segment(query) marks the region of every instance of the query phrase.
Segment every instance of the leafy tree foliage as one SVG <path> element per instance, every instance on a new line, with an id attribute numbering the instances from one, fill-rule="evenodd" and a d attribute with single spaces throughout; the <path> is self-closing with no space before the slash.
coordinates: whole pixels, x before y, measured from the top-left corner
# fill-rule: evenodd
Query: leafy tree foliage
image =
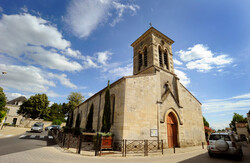
<path id="1" fill-rule="evenodd" d="M 73 110 L 80 104 L 84 101 L 84 96 L 79 92 L 71 92 L 71 93 L 68 97 L 67 99 L 69 100 L 69 103 L 68 103 L 71 109 Z"/>
<path id="2" fill-rule="evenodd" d="M 37 94 L 33 96 L 32 96 L 26 101 L 21 105 L 17 113 L 20 114 L 25 115 L 23 116 L 28 117 L 34 119 L 38 118 L 43 119 L 49 118 L 49 112 L 50 112 L 48 107 L 49 103 L 48 98 L 46 94 Z"/>
<path id="3" fill-rule="evenodd" d="M 67 111 L 68 117 L 67 121 L 66 126 L 71 127 L 72 127 L 73 123 L 73 110 L 80 104 L 84 101 L 84 96 L 79 92 L 71 92 L 71 93 L 68 97 L 67 99 L 69 100 L 68 104 L 66 104 L 64 108 L 65 108 L 65 111 Z"/>
<path id="4" fill-rule="evenodd" d="M 101 132 L 108 133 L 110 131 L 111 125 L 111 118 L 110 120 L 111 114 L 110 98 L 110 85 L 108 80 L 108 84 L 105 95 L 105 102 L 103 115 L 102 120 L 102 125 Z"/>
<path id="5" fill-rule="evenodd" d="M 7 108 L 5 106 L 7 102 L 7 99 L 4 92 L 3 93 L 3 88 L 0 87 L 0 122 L 1 124 L 2 120 L 6 115 Z"/>
<path id="6" fill-rule="evenodd" d="M 209 124 L 203 115 L 203 119 L 204 125 L 205 126 L 209 127 Z"/>
<path id="7" fill-rule="evenodd" d="M 92 104 L 87 118 L 86 131 L 88 132 L 92 132 L 93 128 L 93 124 L 92 126 L 93 122 L 93 112 L 94 106 L 92 102 Z"/>
<path id="8" fill-rule="evenodd" d="M 62 123 L 62 121 L 57 119 L 54 119 L 52 122 L 53 125 L 61 125 Z"/>
<path id="9" fill-rule="evenodd" d="M 63 109 L 63 104 L 59 104 L 55 103 L 54 104 L 53 103 L 49 109 L 49 117 L 44 120 L 49 120 L 51 121 L 56 120 L 60 120 L 61 122 L 65 122 L 65 115 L 66 117 L 65 113 Z"/>
<path id="10" fill-rule="evenodd" d="M 239 113 L 234 113 L 233 119 L 232 120 L 230 124 L 229 124 L 232 129 L 232 130 L 236 132 L 236 123 L 240 123 L 239 122 L 243 123 L 247 123 L 247 118 L 244 118 L 243 115 L 237 114 Z"/>

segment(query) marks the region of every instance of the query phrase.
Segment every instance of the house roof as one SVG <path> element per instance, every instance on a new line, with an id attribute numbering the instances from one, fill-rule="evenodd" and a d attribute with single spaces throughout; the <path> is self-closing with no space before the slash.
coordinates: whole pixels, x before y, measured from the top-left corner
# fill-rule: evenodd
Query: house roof
<path id="1" fill-rule="evenodd" d="M 21 96 L 19 97 L 7 102 L 7 104 L 11 104 L 15 105 L 16 102 L 18 102 L 22 101 L 23 102 L 27 100 L 27 98 L 23 96 Z"/>

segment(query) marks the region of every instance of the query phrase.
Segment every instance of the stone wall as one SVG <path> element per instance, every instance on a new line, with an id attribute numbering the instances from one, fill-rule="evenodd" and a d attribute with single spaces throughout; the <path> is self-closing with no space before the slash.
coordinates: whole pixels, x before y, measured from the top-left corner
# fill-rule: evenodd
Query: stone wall
<path id="1" fill-rule="evenodd" d="M 179 82 L 179 94 L 181 106 L 183 107 L 182 109 L 183 125 L 180 125 L 179 136 L 180 145 L 181 147 L 199 145 L 203 142 L 205 142 L 205 136 L 203 120 L 201 105 L 197 99 L 181 84 Z"/>
<path id="2" fill-rule="evenodd" d="M 157 129 L 157 107 L 156 103 L 157 99 L 157 88 L 156 84 L 157 80 L 156 75 L 143 75 L 141 76 L 137 76 L 129 78 L 126 78 L 125 104 L 124 113 L 124 133 L 123 138 L 126 139 L 138 140 L 149 139 L 156 139 L 156 137 L 150 137 L 150 129 Z"/>
<path id="3" fill-rule="evenodd" d="M 90 108 L 92 104 L 94 105 L 93 124 L 93 130 L 98 131 L 100 131 L 102 126 L 102 119 L 105 101 L 105 92 L 106 88 L 104 88 L 104 89 L 97 93 L 93 96 L 88 99 L 80 105 L 74 111 L 74 120 L 73 127 L 75 124 L 76 118 L 78 113 L 80 113 L 81 117 L 81 122 L 80 126 L 81 128 L 85 128 L 86 127 L 87 119 L 90 109 Z M 110 95 L 114 97 L 115 97 L 115 102 L 114 109 L 115 107 L 114 114 L 114 121 L 111 127 L 111 132 L 115 134 L 115 139 L 122 139 L 123 131 L 123 122 L 124 108 L 125 88 L 125 80 L 123 77 L 122 79 L 110 85 Z M 113 106 L 112 108 L 111 112 L 113 112 Z M 112 105 L 113 101 L 111 101 Z"/>

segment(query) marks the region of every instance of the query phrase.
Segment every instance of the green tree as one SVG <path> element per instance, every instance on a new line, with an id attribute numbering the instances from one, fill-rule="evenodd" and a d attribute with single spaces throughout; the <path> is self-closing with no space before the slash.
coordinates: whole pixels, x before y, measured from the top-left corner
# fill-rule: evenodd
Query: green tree
<path id="1" fill-rule="evenodd" d="M 34 119 L 38 118 L 43 119 L 49 118 L 49 113 L 50 111 L 48 107 L 49 103 L 48 98 L 46 94 L 37 94 L 33 96 L 32 96 L 26 101 L 21 105 L 17 113 L 20 114 L 25 115 L 23 116 L 28 117 Z"/>
<path id="2" fill-rule="evenodd" d="M 3 88 L 0 87 L 0 123 L 1 123 L 3 119 L 6 115 L 7 109 L 5 106 L 7 102 L 7 99 L 4 92 L 3 93 Z"/>
<path id="3" fill-rule="evenodd" d="M 209 124 L 203 115 L 203 119 L 204 125 L 205 126 L 209 127 Z"/>
<path id="4" fill-rule="evenodd" d="M 66 126 L 71 127 L 72 127 L 73 123 L 73 114 L 74 114 L 73 110 L 84 101 L 84 96 L 79 92 L 71 92 L 67 99 L 69 100 L 68 105 L 67 103 L 64 107 L 66 108 L 64 109 L 69 111 L 67 113 L 68 117 L 67 121 Z"/>
<path id="5" fill-rule="evenodd" d="M 236 123 L 243 122 L 241 123 L 246 123 L 247 121 L 247 119 L 243 117 L 244 116 L 237 113 L 234 113 L 233 119 L 232 120 L 230 124 L 229 124 L 232 129 L 232 130 L 236 132 Z"/>
<path id="6" fill-rule="evenodd" d="M 93 122 L 93 112 L 94 106 L 92 102 L 92 104 L 87 118 L 86 129 L 87 132 L 92 132 L 93 128 L 93 124 L 92 126 Z"/>
<path id="7" fill-rule="evenodd" d="M 110 120 L 111 114 L 110 99 L 110 85 L 108 80 L 108 85 L 106 89 L 105 98 L 104 110 L 102 120 L 102 125 L 101 132 L 108 133 L 110 131 L 111 125 L 111 118 Z"/>
<path id="8" fill-rule="evenodd" d="M 52 120 L 51 121 L 55 120 L 59 120 L 63 122 L 65 122 L 65 114 L 63 110 L 63 106 L 64 105 L 55 103 L 51 105 L 49 112 L 49 116 L 48 120 Z"/>
<path id="9" fill-rule="evenodd" d="M 80 104 L 84 101 L 84 96 L 79 92 L 71 92 L 71 93 L 68 97 L 67 99 L 69 100 L 69 103 L 68 103 L 71 109 L 73 110 Z"/>

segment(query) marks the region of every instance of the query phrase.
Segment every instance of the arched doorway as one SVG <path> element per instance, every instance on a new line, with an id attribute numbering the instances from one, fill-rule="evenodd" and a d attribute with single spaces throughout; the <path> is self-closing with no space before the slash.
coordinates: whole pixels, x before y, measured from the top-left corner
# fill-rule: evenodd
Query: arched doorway
<path id="1" fill-rule="evenodd" d="M 171 148 L 175 145 L 176 146 L 178 145 L 177 142 L 178 125 L 175 115 L 172 112 L 170 112 L 167 117 L 167 129 L 168 143 L 168 147 Z"/>

